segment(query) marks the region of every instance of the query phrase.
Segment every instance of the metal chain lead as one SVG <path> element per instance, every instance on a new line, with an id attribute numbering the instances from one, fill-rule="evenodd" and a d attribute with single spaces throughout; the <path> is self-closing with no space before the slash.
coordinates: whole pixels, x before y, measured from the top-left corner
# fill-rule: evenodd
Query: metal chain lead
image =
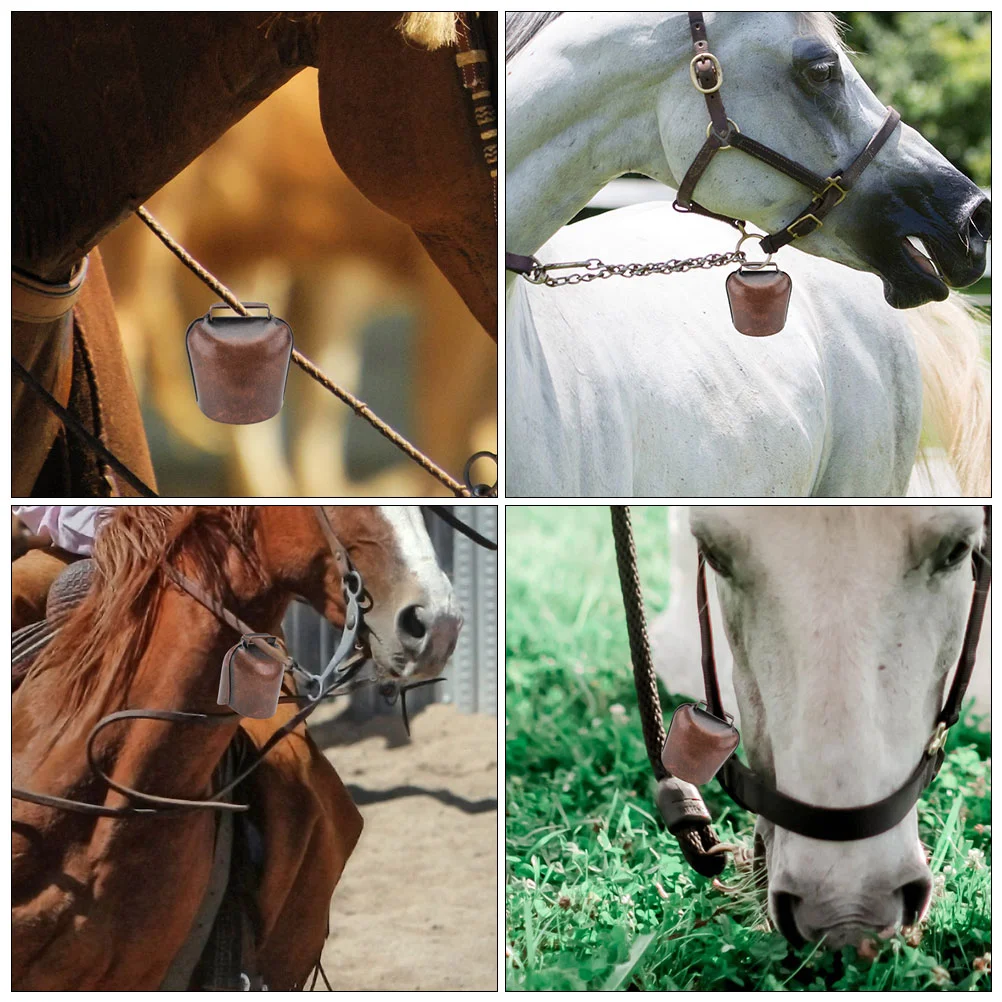
<path id="1" fill-rule="evenodd" d="M 365 419 L 381 434 L 388 439 L 423 469 L 459 497 L 473 497 L 473 492 L 448 474 L 398 432 L 372 412 L 366 403 L 335 383 L 312 362 L 295 349 L 292 356 L 294 362 L 313 379 L 351 408 L 359 416 Z M 232 309 L 243 317 L 250 314 L 234 293 L 191 256 L 174 240 L 145 207 L 141 206 L 135 210 L 139 217 L 177 258 Z"/>
<path id="2" fill-rule="evenodd" d="M 743 251 L 734 251 L 722 254 L 711 254 L 701 257 L 682 259 L 673 259 L 663 262 L 619 264 L 609 265 L 596 258 L 583 261 L 546 264 L 536 264 L 531 272 L 525 276 L 530 283 L 552 287 L 574 285 L 614 277 L 632 278 L 658 274 L 684 273 L 691 270 L 706 269 L 734 264 L 744 264 L 748 259 Z M 584 269 L 565 276 L 551 277 L 549 271 Z"/>

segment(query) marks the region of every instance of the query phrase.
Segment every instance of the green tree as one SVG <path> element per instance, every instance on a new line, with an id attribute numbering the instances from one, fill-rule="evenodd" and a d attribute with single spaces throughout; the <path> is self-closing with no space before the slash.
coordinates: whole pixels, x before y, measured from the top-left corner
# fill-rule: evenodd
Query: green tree
<path id="1" fill-rule="evenodd" d="M 904 120 L 917 129 L 953 163 L 983 187 L 991 185 L 991 12 L 837 12 L 837 16 L 849 26 L 845 37 L 859 71 L 880 99 L 900 110 Z"/>

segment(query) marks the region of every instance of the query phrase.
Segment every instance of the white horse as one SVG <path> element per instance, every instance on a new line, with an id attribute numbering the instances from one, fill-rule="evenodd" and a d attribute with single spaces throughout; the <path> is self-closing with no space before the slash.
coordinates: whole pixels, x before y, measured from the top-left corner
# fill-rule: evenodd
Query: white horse
<path id="1" fill-rule="evenodd" d="M 753 767 L 790 796 L 821 806 L 844 807 L 875 802 L 898 788 L 918 763 L 943 699 L 945 683 L 958 658 L 972 596 L 970 548 L 981 540 L 984 517 L 981 506 L 796 506 L 698 507 L 690 511 L 691 530 L 720 571 L 709 593 L 724 707 L 740 720 L 742 737 Z M 782 894 L 793 895 L 796 932 L 809 941 L 827 933 L 829 945 L 858 940 L 860 928 L 880 929 L 913 920 L 927 907 L 931 878 L 918 838 L 915 808 L 885 834 L 854 842 L 824 842 L 792 834 L 760 818 L 756 830 L 765 842 L 771 917 L 784 929 L 776 904 Z M 672 607 L 652 628 L 655 661 L 669 691 L 702 696 L 695 601 L 679 591 L 676 569 L 695 562 L 695 546 L 682 511 L 672 510 Z"/>
<path id="2" fill-rule="evenodd" d="M 901 308 L 947 297 L 947 284 L 968 285 L 982 273 L 991 211 L 981 193 L 913 130 L 901 125 L 822 229 L 796 242 L 802 250 L 881 276 L 863 274 L 790 253 L 780 261 L 794 281 L 787 329 L 770 339 L 746 339 L 731 326 L 720 272 L 602 281 L 559 289 L 532 286 L 510 273 L 507 282 L 507 489 L 511 495 L 888 495 L 905 493 L 921 433 L 923 380 L 930 393 L 928 416 L 938 422 L 965 490 L 983 489 L 989 410 L 976 327 L 959 308 L 931 312 L 911 323 L 880 300 Z M 636 170 L 675 188 L 706 136 L 705 103 L 688 78 L 691 42 L 685 15 L 646 13 L 510 16 L 507 22 L 507 248 L 546 261 L 601 259 L 618 263 L 684 258 L 732 249 L 733 230 L 693 216 L 683 219 L 664 206 L 628 208 L 558 231 L 609 179 Z M 829 16 L 768 12 L 708 16 L 709 43 L 723 66 L 726 108 L 745 133 L 825 173 L 852 161 L 877 129 L 885 111 L 853 69 Z M 803 210 L 805 190 L 773 169 L 734 150 L 716 155 L 696 189 L 703 206 L 777 230 Z"/>

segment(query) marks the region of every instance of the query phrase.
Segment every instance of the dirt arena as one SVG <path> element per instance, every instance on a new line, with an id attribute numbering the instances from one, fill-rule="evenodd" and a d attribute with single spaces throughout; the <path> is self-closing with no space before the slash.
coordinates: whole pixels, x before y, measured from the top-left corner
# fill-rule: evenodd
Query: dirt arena
<path id="1" fill-rule="evenodd" d="M 432 704 L 411 720 L 412 740 L 408 743 L 399 715 L 378 717 L 357 725 L 333 708 L 311 726 L 311 731 L 350 790 L 365 820 L 363 834 L 332 900 L 330 934 L 322 959 L 334 990 L 495 990 L 498 986 L 498 905 L 497 720 L 493 717 L 459 714 L 452 706 Z"/>

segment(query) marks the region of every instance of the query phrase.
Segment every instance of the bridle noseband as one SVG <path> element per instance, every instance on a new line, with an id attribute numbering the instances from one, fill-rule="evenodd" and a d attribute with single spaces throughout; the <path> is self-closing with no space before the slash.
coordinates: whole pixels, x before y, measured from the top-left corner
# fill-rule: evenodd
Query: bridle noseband
<path id="1" fill-rule="evenodd" d="M 769 255 L 789 243 L 806 236 L 820 228 L 826 216 L 845 199 L 865 169 L 873 160 L 900 122 L 900 114 L 889 106 L 883 122 L 862 151 L 846 169 L 824 177 L 742 133 L 736 123 L 727 117 L 721 94 L 723 72 L 719 59 L 709 50 L 705 22 L 701 12 L 687 12 L 694 54 L 690 62 L 689 71 L 693 85 L 704 97 L 710 118 L 705 142 L 683 178 L 674 205 L 679 212 L 692 212 L 725 222 L 744 232 L 746 221 L 710 211 L 692 199 L 696 186 L 716 154 L 727 149 L 737 149 L 763 162 L 808 188 L 814 196 L 808 206 L 788 225 L 760 240 L 761 249 Z"/>
<path id="2" fill-rule="evenodd" d="M 985 542 L 971 553 L 975 585 L 961 652 L 952 684 L 919 762 L 906 781 L 890 795 L 872 804 L 847 808 L 821 807 L 803 802 L 783 793 L 732 755 L 716 774 L 721 786 L 738 805 L 790 832 L 825 841 L 856 841 L 886 832 L 902 821 L 937 775 L 945 757 L 944 749 L 948 731 L 960 718 L 962 705 L 975 665 L 977 648 L 991 582 L 991 507 L 985 506 Z M 706 706 L 711 715 L 721 720 L 726 720 L 719 689 L 708 604 L 704 553 L 700 549 L 698 560 L 697 593 Z"/>

